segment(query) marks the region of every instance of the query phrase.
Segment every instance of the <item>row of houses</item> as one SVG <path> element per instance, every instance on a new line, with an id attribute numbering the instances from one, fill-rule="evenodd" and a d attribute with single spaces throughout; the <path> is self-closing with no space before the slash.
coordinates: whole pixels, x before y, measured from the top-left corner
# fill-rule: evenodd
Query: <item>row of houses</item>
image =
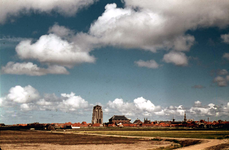
<path id="1" fill-rule="evenodd" d="M 84 122 L 86 121 L 75 123 L 68 122 L 64 123 L 59 123 L 41 124 L 37 122 L 36 123 L 26 124 L 17 124 L 12 126 L 15 126 L 27 128 L 44 129 L 52 130 L 59 129 L 68 129 L 79 128 L 98 127 L 183 127 L 197 129 L 199 128 L 204 129 L 211 129 L 224 128 L 229 129 L 229 121 L 224 121 L 220 120 L 216 121 L 207 121 L 203 120 L 197 121 L 189 120 L 179 121 L 175 121 L 174 119 L 171 121 L 151 121 L 145 118 L 142 122 L 140 119 L 136 119 L 132 124 L 130 119 L 122 115 L 113 115 L 109 120 L 109 122 L 101 124 L 99 123 L 93 123 L 95 124 Z"/>
<path id="2" fill-rule="evenodd" d="M 124 116 L 114 116 L 109 119 L 109 122 L 104 124 L 104 126 L 111 127 L 179 127 L 198 128 L 225 128 L 229 129 L 229 121 L 224 121 L 220 120 L 216 121 L 207 121 L 203 120 L 197 121 L 191 120 L 187 120 L 185 115 L 183 121 L 175 121 L 175 119 L 174 119 L 171 121 L 151 121 L 147 119 L 144 119 L 144 121 L 139 120 L 141 119 L 136 119 L 133 123 L 129 122 L 132 121 Z"/>
<path id="3" fill-rule="evenodd" d="M 151 121 L 147 119 L 147 118 L 142 121 L 139 119 L 137 119 L 131 123 L 131 119 L 128 118 L 123 115 L 115 115 L 110 118 L 108 122 L 104 123 L 88 123 L 84 121 L 80 123 L 81 122 L 75 123 L 68 122 L 64 123 L 42 123 L 42 124 L 37 122 L 28 124 L 16 124 L 8 127 L 15 129 L 21 128 L 25 129 L 29 129 L 33 128 L 35 129 L 42 130 L 46 129 L 48 130 L 63 129 L 67 129 L 95 127 L 179 127 L 196 128 L 209 129 L 220 128 L 224 128 L 229 129 L 229 121 L 224 121 L 220 120 L 216 121 L 209 121 L 202 120 L 198 121 L 188 120 L 186 118 L 186 113 L 184 116 L 184 120 L 182 121 L 175 121 L 175 118 L 171 121 Z M 0 128 L 6 125 L 2 124 L 1 124 Z M 2 128 L 5 129 L 7 128 Z"/>
<path id="4" fill-rule="evenodd" d="M 102 107 L 98 105 L 97 105 L 93 107 L 92 119 L 91 123 L 84 122 L 86 121 L 75 123 L 68 122 L 64 123 L 53 123 L 41 124 L 37 122 L 29 124 L 16 124 L 11 127 L 17 129 L 18 127 L 21 128 L 27 129 L 31 128 L 38 129 L 46 129 L 50 130 L 61 129 L 71 129 L 94 127 L 177 127 L 198 128 L 225 128 L 229 129 L 229 121 L 224 121 L 220 120 L 216 121 L 212 121 L 199 120 L 201 121 L 187 120 L 186 117 L 186 113 L 184 113 L 184 117 L 183 121 L 175 121 L 175 118 L 171 121 L 151 121 L 147 119 L 147 118 L 142 121 L 140 119 L 136 119 L 132 124 L 130 119 L 123 115 L 115 115 L 110 118 L 108 122 L 104 123 L 103 122 L 103 114 Z M 0 127 L 5 125 L 0 124 Z"/>

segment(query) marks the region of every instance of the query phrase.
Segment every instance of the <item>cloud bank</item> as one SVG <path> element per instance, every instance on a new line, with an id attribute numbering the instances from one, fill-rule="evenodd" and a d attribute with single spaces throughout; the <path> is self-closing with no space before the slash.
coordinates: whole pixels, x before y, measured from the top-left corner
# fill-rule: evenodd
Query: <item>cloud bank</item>
<path id="1" fill-rule="evenodd" d="M 16 86 L 11 88 L 8 93 L 5 97 L 1 97 L 0 102 L 0 106 L 5 107 L 13 107 L 17 108 L 18 105 L 20 105 L 20 110 L 22 111 L 43 110 L 50 110 L 54 111 L 55 110 L 59 110 L 65 112 L 70 112 L 72 111 L 77 112 L 83 109 L 87 109 L 89 106 L 88 102 L 85 100 L 80 96 L 75 96 L 75 93 L 71 92 L 70 94 L 62 93 L 60 97 L 58 97 L 54 94 L 48 94 L 40 95 L 38 91 L 36 89 L 29 85 L 24 87 L 18 85 Z"/>
<path id="2" fill-rule="evenodd" d="M 112 101 L 108 101 L 106 104 L 102 104 L 103 106 L 104 115 L 111 116 L 115 114 L 124 115 L 128 117 L 132 117 L 139 118 L 145 117 L 154 119 L 165 118 L 171 119 L 174 117 L 178 118 L 182 118 L 185 112 L 190 116 L 197 118 L 206 117 L 213 117 L 228 116 L 229 112 L 229 102 L 221 105 L 217 105 L 210 102 L 208 105 L 204 105 L 199 101 L 195 101 L 193 107 L 183 107 L 183 105 L 163 107 L 159 105 L 155 105 L 152 100 L 148 100 L 143 97 L 137 97 L 133 101 L 127 102 L 123 99 L 117 98 Z M 72 92 L 70 94 L 62 93 L 59 97 L 54 94 L 46 94 L 40 95 L 38 91 L 33 87 L 29 85 L 24 87 L 18 85 L 11 88 L 6 96 L 0 98 L 0 107 L 13 107 L 16 111 L 17 109 L 23 112 L 28 111 L 32 111 L 36 110 L 43 111 L 54 111 L 69 112 L 73 112 L 77 114 L 84 114 L 92 111 L 94 104 L 90 104 L 90 103 L 80 96 Z"/>
<path id="3" fill-rule="evenodd" d="M 166 107 L 156 106 L 153 102 L 142 97 L 139 97 L 135 99 L 134 98 L 133 102 L 126 102 L 122 99 L 118 99 L 118 98 L 113 101 L 109 101 L 105 107 L 105 114 L 111 114 L 109 115 L 116 114 L 121 114 L 125 115 L 129 117 L 141 118 L 144 117 L 158 119 L 162 117 L 171 119 L 174 117 L 179 118 L 183 118 L 185 112 L 186 113 L 191 117 L 193 118 L 213 117 L 228 116 L 229 108 L 229 103 L 223 104 L 225 105 L 218 106 L 215 104 L 211 103 L 203 106 L 201 102 L 199 101 L 195 101 L 193 106 L 188 108 L 183 107 L 182 105 L 176 106 L 170 106 Z"/>
<path id="4" fill-rule="evenodd" d="M 60 1 L 52 0 L 42 0 L 36 1 L 26 0 L 22 0 L 12 1 L 14 2 L 7 0 L 1 0 L 0 3 L 0 23 L 5 23 L 5 21 L 11 17 L 14 17 L 19 16 L 22 14 L 29 14 L 30 12 L 41 13 L 50 13 L 53 11 L 55 11 L 62 15 L 67 16 L 71 16 L 75 14 L 78 10 L 84 7 L 86 7 L 92 4 L 98 0 L 68 0 L 64 2 Z"/>

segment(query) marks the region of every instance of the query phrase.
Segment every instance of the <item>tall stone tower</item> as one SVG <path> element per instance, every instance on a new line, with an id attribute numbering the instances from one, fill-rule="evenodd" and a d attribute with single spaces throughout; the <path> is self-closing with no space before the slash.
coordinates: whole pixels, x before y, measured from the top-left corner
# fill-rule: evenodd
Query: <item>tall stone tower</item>
<path id="1" fill-rule="evenodd" d="M 184 122 L 187 122 L 186 115 L 186 111 L 184 114 Z"/>
<path id="2" fill-rule="evenodd" d="M 92 122 L 92 124 L 99 123 L 99 124 L 103 124 L 103 114 L 102 107 L 98 105 L 97 105 L 93 107 Z"/>

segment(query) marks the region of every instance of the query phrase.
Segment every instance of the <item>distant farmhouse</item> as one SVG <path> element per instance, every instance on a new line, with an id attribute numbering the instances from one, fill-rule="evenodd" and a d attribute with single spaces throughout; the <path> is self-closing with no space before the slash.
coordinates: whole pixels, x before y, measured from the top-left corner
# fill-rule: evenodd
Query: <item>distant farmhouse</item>
<path id="1" fill-rule="evenodd" d="M 103 124 L 103 114 L 102 107 L 98 105 L 97 105 L 93 107 L 92 122 L 92 124 Z"/>
<path id="2" fill-rule="evenodd" d="M 120 123 L 125 124 L 129 124 L 131 120 L 127 118 L 123 115 L 115 115 L 109 119 L 109 123 L 112 124 L 112 123 L 115 124 L 119 124 Z"/>

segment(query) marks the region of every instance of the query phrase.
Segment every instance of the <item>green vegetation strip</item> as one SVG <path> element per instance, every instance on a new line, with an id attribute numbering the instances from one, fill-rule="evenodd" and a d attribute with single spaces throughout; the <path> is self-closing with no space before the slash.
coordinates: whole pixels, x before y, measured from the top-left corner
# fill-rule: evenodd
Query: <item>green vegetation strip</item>
<path id="1" fill-rule="evenodd" d="M 115 135 L 132 136 L 140 136 L 157 137 L 166 137 L 183 138 L 193 138 L 210 139 L 222 139 L 229 138 L 229 132 L 228 130 L 226 131 L 80 131 L 78 132 L 93 134 L 98 134 L 111 135 Z"/>

